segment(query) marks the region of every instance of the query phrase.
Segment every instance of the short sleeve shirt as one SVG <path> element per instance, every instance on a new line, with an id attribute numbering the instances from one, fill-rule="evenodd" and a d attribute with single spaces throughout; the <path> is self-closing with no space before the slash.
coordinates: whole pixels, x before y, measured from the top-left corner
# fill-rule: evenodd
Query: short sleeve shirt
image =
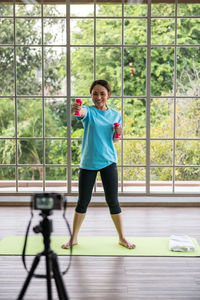
<path id="1" fill-rule="evenodd" d="M 114 123 L 117 122 L 121 123 L 121 115 L 116 111 L 110 108 L 105 111 L 98 110 L 95 106 L 82 106 L 86 111 L 84 118 L 77 117 L 77 119 L 82 121 L 84 129 L 83 141 L 82 146 L 81 157 L 80 168 L 91 170 L 96 170 L 101 169 L 117 161 L 117 156 L 113 141 L 114 131 Z"/>

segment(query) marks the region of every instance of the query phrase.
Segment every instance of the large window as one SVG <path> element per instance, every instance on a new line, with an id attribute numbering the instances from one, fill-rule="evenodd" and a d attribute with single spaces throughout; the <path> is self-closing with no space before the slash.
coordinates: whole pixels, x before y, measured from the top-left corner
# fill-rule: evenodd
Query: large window
<path id="1" fill-rule="evenodd" d="M 181 1 L 176 0 L 144 1 L 132 0 L 127 2 L 111 1 L 76 1 L 9 1 L 0 1 L 0 194 L 11 193 L 32 193 L 36 191 L 57 191 L 72 194 L 77 193 L 77 185 L 83 130 L 81 122 L 77 122 L 71 109 L 71 105 L 76 98 L 82 98 L 85 105 L 91 105 L 89 87 L 94 79 L 105 79 L 110 82 L 112 93 L 107 105 L 121 112 L 124 130 L 122 138 L 116 145 L 118 157 L 119 185 L 119 193 L 124 195 L 185 194 L 200 194 L 200 16 L 200 0 Z M 99 176 L 94 189 L 95 194 L 101 194 L 103 190 Z"/>

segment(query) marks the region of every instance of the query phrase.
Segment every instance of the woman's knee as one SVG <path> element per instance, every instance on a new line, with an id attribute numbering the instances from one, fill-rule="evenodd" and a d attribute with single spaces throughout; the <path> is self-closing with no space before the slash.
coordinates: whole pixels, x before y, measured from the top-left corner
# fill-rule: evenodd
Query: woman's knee
<path id="1" fill-rule="evenodd" d="M 77 202 L 79 203 L 77 203 L 75 211 L 78 213 L 86 213 L 88 205 L 89 204 L 84 204 L 79 201 Z"/>
<path id="2" fill-rule="evenodd" d="M 117 214 L 121 213 L 121 209 L 119 203 L 112 205 L 107 204 L 109 205 L 110 214 Z"/>

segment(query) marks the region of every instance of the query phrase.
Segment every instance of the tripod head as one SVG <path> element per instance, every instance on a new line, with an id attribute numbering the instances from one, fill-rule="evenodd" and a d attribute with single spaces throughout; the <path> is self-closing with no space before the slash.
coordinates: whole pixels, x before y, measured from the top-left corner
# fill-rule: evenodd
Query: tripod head
<path id="1" fill-rule="evenodd" d="M 40 221 L 40 223 L 34 227 L 33 226 L 33 231 L 36 233 L 42 233 L 44 237 L 45 236 L 50 236 L 51 232 L 53 231 L 52 220 L 48 219 L 48 216 L 53 214 L 51 213 L 53 212 L 48 212 L 48 215 L 43 213 L 43 212 L 39 214 L 43 217 L 42 221 Z"/>

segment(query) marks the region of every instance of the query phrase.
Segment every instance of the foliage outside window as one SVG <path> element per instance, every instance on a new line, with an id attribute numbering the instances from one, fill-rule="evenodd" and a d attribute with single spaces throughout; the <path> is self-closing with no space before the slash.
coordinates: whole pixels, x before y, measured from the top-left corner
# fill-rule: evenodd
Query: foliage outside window
<path id="1" fill-rule="evenodd" d="M 119 186 L 124 192 L 145 193 L 146 171 L 150 176 L 150 192 L 177 192 L 182 191 L 191 193 L 200 192 L 200 74 L 200 3 L 189 4 L 178 1 L 177 10 L 174 0 L 164 4 L 151 2 L 151 26 L 148 28 L 148 4 L 125 3 L 123 9 L 120 3 L 106 4 L 97 0 L 95 15 L 93 4 L 71 4 L 70 22 L 67 21 L 67 10 L 65 4 L 25 4 L 17 1 L 14 7 L 12 3 L 0 3 L 0 177 L 0 190 L 8 192 L 7 181 L 14 192 L 17 180 L 20 191 L 32 191 L 53 188 L 67 192 L 67 180 L 70 179 L 72 184 L 71 192 L 77 191 L 78 169 L 80 158 L 83 129 L 81 123 L 76 121 L 72 112 L 67 110 L 67 103 L 71 103 L 77 98 L 82 97 L 85 105 L 91 105 L 89 87 L 94 78 L 102 78 L 110 81 L 112 93 L 107 105 L 121 112 L 124 127 L 123 140 L 116 145 L 120 179 Z M 70 46 L 68 43 L 67 28 L 70 24 Z M 148 128 L 150 135 L 150 149 L 147 148 Z M 150 113 L 150 122 L 147 124 L 147 106 Z M 147 165 L 146 154 L 150 150 L 149 165 Z M 151 66 L 149 75 L 146 68 L 150 60 Z M 70 51 L 70 65 L 67 60 L 67 51 Z M 69 83 L 72 91 L 69 96 Z M 150 45 L 147 42 L 150 33 Z M 146 89 L 150 88 L 150 95 Z M 68 122 L 71 115 L 71 124 Z M 23 182 L 27 184 L 25 189 Z"/>

